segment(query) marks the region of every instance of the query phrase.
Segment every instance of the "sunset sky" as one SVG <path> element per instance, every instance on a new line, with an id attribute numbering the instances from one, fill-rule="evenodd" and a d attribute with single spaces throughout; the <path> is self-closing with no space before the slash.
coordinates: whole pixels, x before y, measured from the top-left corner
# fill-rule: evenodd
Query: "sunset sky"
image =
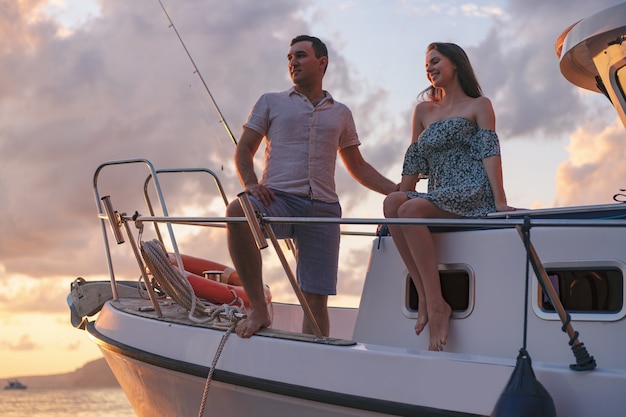
<path id="1" fill-rule="evenodd" d="M 104 161 L 140 157 L 149 159 L 157 168 L 206 167 L 218 172 L 230 200 L 241 190 L 232 163 L 233 148 L 199 80 L 157 0 L 0 0 L 0 325 L 0 378 L 69 372 L 101 355 L 86 333 L 72 328 L 65 299 L 74 278 L 81 276 L 88 280 L 108 279 L 100 228 L 92 190 L 94 170 Z M 329 45 L 330 59 L 324 87 L 353 110 L 365 159 L 390 178 L 399 180 L 403 155 L 410 139 L 410 118 L 418 93 L 427 86 L 423 62 L 426 46 L 433 41 L 455 42 L 467 51 L 484 92 L 493 101 L 501 144 L 506 192 L 511 206 L 534 208 L 609 203 L 620 188 L 626 188 L 626 134 L 606 98 L 571 86 L 560 74 L 554 41 L 568 25 L 620 1 L 598 0 L 483 0 L 471 2 L 452 0 L 273 0 L 268 2 L 247 0 L 162 0 L 230 126 L 237 137 L 252 104 L 264 92 L 290 88 L 285 55 L 292 37 L 304 33 L 319 36 Z M 165 182 L 170 214 L 221 215 L 224 210 L 210 188 L 194 177 L 191 181 Z M 140 203 L 145 171 L 104 171 L 101 186 L 120 211 L 148 213 Z M 353 303 L 367 263 L 369 240 L 350 240 L 342 250 L 338 303 Z M 339 164 L 337 182 L 345 217 L 382 217 L 382 197 L 357 185 Z M 230 264 L 220 230 L 205 229 L 199 234 L 180 229 L 179 243 L 184 252 Z M 121 279 L 136 279 L 139 274 L 127 244 L 115 248 Z M 270 285 L 278 299 L 288 285 L 284 277 Z M 268 260 L 268 278 L 278 275 L 278 265 Z"/>

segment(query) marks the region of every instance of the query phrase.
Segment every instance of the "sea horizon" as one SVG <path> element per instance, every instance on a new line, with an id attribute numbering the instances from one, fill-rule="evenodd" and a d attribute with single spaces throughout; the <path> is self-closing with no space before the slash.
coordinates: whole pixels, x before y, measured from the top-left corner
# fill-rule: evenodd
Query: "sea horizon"
<path id="1" fill-rule="evenodd" d="M 123 390 L 119 387 L 65 388 L 38 387 L 16 390 L 0 390 L 0 416 L 5 417 L 88 417 L 137 417 Z"/>
<path id="2" fill-rule="evenodd" d="M 47 375 L 16 375 L 8 377 L 1 377 L 0 381 L 4 380 L 3 388 L 7 386 L 9 381 L 17 380 L 23 384 L 29 389 L 36 388 L 65 388 L 69 389 L 76 388 L 120 388 L 120 386 L 104 358 L 103 357 L 88 362 L 73 371 Z"/>

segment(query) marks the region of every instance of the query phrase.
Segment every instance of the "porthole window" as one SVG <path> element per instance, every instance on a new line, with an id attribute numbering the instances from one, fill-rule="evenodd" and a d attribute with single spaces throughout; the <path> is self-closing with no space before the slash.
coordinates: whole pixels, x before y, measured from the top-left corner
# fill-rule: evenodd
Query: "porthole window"
<path id="1" fill-rule="evenodd" d="M 563 307 L 574 319 L 585 320 L 616 320 L 624 317 L 625 312 L 624 303 L 624 266 L 620 264 L 610 265 L 579 265 L 574 266 L 560 265 L 544 265 L 551 283 Z M 537 293 L 537 311 L 545 318 L 552 318 L 557 315 L 555 308 L 550 301 L 548 296 L 543 292 L 540 285 L 535 284 Z"/>
<path id="2" fill-rule="evenodd" d="M 462 265 L 440 265 L 440 279 L 443 297 L 453 310 L 452 317 L 457 318 L 463 318 L 468 316 L 472 312 L 474 301 L 474 275 L 472 271 L 468 266 Z M 418 309 L 418 295 L 410 275 L 406 275 L 406 284 L 404 312 L 407 317 L 412 318 L 417 317 Z"/>

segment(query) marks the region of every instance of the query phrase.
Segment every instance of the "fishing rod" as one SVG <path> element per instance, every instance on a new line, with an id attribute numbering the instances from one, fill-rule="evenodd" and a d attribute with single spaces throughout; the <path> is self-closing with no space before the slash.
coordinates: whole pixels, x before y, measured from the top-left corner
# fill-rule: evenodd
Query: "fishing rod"
<path id="1" fill-rule="evenodd" d="M 161 0 L 158 0 L 166 16 L 169 21 L 170 25 L 174 31 L 185 51 L 194 68 L 194 73 L 197 74 L 210 98 L 213 105 L 218 114 L 220 119 L 220 123 L 222 123 L 229 137 L 234 144 L 237 145 L 237 142 L 222 113 L 210 90 L 208 86 L 195 63 L 190 53 L 182 39 L 167 11 L 163 4 Z"/>

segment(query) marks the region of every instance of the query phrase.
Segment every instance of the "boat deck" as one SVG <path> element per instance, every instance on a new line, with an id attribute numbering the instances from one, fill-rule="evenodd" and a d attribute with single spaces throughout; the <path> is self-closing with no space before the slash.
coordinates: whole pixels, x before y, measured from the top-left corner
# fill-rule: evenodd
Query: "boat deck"
<path id="1" fill-rule="evenodd" d="M 229 321 L 218 322 L 197 322 L 190 319 L 187 311 L 183 308 L 171 300 L 167 299 L 161 300 L 159 303 L 162 315 L 160 316 L 156 313 L 149 300 L 138 298 L 122 298 L 109 301 L 112 307 L 123 312 L 153 320 L 157 320 L 181 325 L 197 327 L 215 330 L 226 331 L 231 325 Z M 351 346 L 356 344 L 356 341 L 338 338 L 329 338 L 319 339 L 312 335 L 272 328 L 264 328 L 257 332 L 256 335 L 273 338 L 283 339 L 302 342 L 324 344 L 336 346 Z"/>

